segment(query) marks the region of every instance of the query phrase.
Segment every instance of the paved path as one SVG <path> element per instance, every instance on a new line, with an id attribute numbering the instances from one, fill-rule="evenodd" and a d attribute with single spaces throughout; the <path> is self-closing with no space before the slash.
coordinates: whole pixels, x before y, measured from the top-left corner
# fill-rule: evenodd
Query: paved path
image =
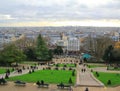
<path id="1" fill-rule="evenodd" d="M 101 83 L 97 80 L 96 80 L 94 76 L 93 77 L 90 71 L 91 70 L 87 68 L 82 65 L 78 65 L 77 68 L 77 74 L 76 83 L 77 87 L 73 87 L 73 91 L 85 91 L 83 90 L 87 87 L 89 87 L 89 90 L 92 91 L 120 91 L 120 86 L 115 88 L 107 88 L 101 87 L 104 85 Z M 36 86 L 32 85 L 35 83 L 30 84 L 32 83 L 28 83 L 26 87 L 23 88 L 14 86 L 14 84 L 10 82 L 11 83 L 6 86 L 0 86 L 0 91 L 9 91 L 7 90 L 12 91 L 16 91 L 15 89 L 21 88 L 18 90 L 21 91 L 63 91 L 65 90 L 61 90 L 57 89 L 56 85 L 50 84 L 50 88 L 46 89 L 36 88 Z M 26 69 L 27 70 L 23 70 L 22 74 L 18 74 L 17 72 L 12 72 L 10 76 L 13 76 L 26 74 L 30 71 Z M 101 67 L 99 68 L 94 69 L 92 70 L 100 71 L 104 71 L 109 72 L 104 68 L 101 69 Z M 81 69 L 84 68 L 87 70 L 85 72 L 81 72 Z M 38 70 L 42 69 L 44 66 L 40 67 L 42 66 L 38 66 Z M 5 76 L 3 75 L 4 74 L 0 75 L 0 77 L 1 77 Z M 79 86 L 83 86 L 84 87 L 79 87 Z M 11 90 L 8 89 L 11 88 Z M 9 88 L 6 88 L 7 87 Z"/>
<path id="2" fill-rule="evenodd" d="M 27 83 L 26 86 L 17 86 L 13 84 L 15 83 L 11 82 L 8 82 L 8 84 L 3 86 L 4 85 L 0 85 L 0 91 L 70 91 L 68 90 L 64 90 L 58 89 L 56 85 L 54 84 L 50 84 L 49 88 L 39 88 L 35 85 L 33 84 L 35 83 Z M 110 88 L 109 86 L 109 88 L 103 87 L 88 87 L 89 91 L 120 91 L 120 86 L 118 87 L 114 87 Z M 72 87 L 73 89 L 73 91 L 85 91 L 85 88 L 87 87 Z"/>
<path id="3" fill-rule="evenodd" d="M 78 76 L 80 77 L 77 77 L 77 80 L 76 85 L 79 86 L 100 86 L 98 87 L 105 86 L 103 84 L 94 77 L 90 71 L 91 70 L 88 70 L 85 66 L 82 65 L 78 66 L 77 71 L 78 72 L 77 75 Z M 86 69 L 86 71 L 84 72 L 81 71 L 81 69 Z"/>
<path id="4" fill-rule="evenodd" d="M 101 72 L 105 72 L 116 73 L 120 73 L 120 71 L 117 71 L 113 70 L 115 71 L 109 70 L 107 70 L 107 67 L 97 67 L 95 68 L 91 68 L 95 71 Z"/>

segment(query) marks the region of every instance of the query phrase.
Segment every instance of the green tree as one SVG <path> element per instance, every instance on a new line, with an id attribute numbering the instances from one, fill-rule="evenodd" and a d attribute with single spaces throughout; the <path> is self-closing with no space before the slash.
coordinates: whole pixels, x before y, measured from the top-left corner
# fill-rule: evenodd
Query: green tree
<path id="1" fill-rule="evenodd" d="M 110 45 L 110 47 L 109 45 L 107 49 L 106 47 L 106 49 L 103 56 L 103 60 L 104 60 L 109 63 L 112 61 L 113 57 L 113 49 L 114 49 L 112 45 Z"/>
<path id="2" fill-rule="evenodd" d="M 9 66 L 13 63 L 15 62 L 18 63 L 24 60 L 25 60 L 26 56 L 23 54 L 22 50 L 20 50 L 13 44 L 8 44 L 10 45 L 6 45 L 2 51 L 1 49 L 0 56 L 0 65 L 9 65 Z"/>
<path id="3" fill-rule="evenodd" d="M 37 43 L 36 48 L 36 56 L 38 60 L 42 61 L 46 61 L 50 60 L 49 57 L 50 59 L 49 51 L 45 42 L 42 36 L 40 34 L 37 39 L 36 45 Z"/>
<path id="4" fill-rule="evenodd" d="M 29 47 L 25 49 L 24 52 L 27 57 L 27 60 L 36 60 L 35 49 L 34 47 Z"/>
<path id="5" fill-rule="evenodd" d="M 61 46 L 57 46 L 54 50 L 54 54 L 55 54 L 59 55 L 63 53 L 63 50 Z"/>

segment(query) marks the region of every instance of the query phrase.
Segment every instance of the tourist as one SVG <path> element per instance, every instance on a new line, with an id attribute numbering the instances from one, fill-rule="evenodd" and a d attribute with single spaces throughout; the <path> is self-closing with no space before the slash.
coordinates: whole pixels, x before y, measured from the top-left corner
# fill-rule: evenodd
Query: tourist
<path id="1" fill-rule="evenodd" d="M 44 82 L 45 81 L 41 80 L 41 84 L 44 84 Z"/>
<path id="2" fill-rule="evenodd" d="M 35 83 L 38 85 L 40 85 L 40 82 L 38 81 Z"/>
<path id="3" fill-rule="evenodd" d="M 83 68 L 84 72 L 86 71 L 85 67 L 84 70 Z"/>
<path id="4" fill-rule="evenodd" d="M 88 87 L 87 89 L 86 87 L 85 91 L 89 91 Z"/>

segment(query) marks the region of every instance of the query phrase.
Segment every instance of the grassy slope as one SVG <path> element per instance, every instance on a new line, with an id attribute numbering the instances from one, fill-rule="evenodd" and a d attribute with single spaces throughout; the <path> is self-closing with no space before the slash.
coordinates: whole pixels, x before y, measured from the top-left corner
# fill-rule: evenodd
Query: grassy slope
<path id="1" fill-rule="evenodd" d="M 97 78 L 107 86 L 113 86 L 120 85 L 120 74 L 114 73 L 110 73 L 98 72 L 100 76 L 98 77 Z M 108 80 L 111 80 L 112 85 L 111 83 L 111 85 L 107 85 Z M 96 78 L 96 75 L 94 71 L 93 73 Z"/>
<path id="2" fill-rule="evenodd" d="M 72 73 L 72 71 L 57 70 L 41 70 L 36 72 L 35 72 L 31 74 L 27 74 L 20 76 L 12 77 L 8 80 L 15 80 L 13 81 L 18 80 L 20 80 L 28 82 L 35 82 L 39 80 L 40 82 L 40 80 L 44 80 L 44 82 L 49 83 L 58 83 L 62 82 L 66 84 L 68 84 L 68 81 L 71 76 L 73 83 L 75 83 L 75 81 L 76 77 L 74 76 L 73 78 Z"/>

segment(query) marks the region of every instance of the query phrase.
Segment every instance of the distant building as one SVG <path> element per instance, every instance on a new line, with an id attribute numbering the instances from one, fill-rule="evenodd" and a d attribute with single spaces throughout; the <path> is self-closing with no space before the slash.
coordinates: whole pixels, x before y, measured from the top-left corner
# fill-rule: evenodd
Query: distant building
<path id="1" fill-rule="evenodd" d="M 70 52 L 76 52 L 80 50 L 80 40 L 78 38 L 74 37 L 75 38 L 69 38 L 67 44 L 67 51 Z"/>
<path id="2" fill-rule="evenodd" d="M 16 41 L 16 40 L 21 39 L 25 37 L 24 34 L 5 34 L 1 33 L 0 36 L 0 47 L 3 47 L 4 44 Z"/>

